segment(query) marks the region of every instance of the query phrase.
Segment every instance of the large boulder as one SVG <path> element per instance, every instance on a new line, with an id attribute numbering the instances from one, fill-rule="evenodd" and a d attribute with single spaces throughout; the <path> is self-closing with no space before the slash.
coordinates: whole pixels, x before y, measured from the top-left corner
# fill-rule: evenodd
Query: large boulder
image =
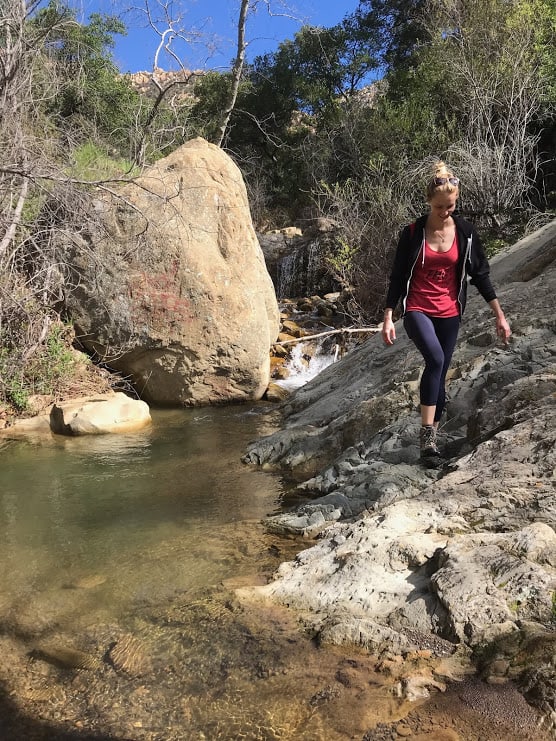
<path id="1" fill-rule="evenodd" d="M 252 225 L 245 186 L 239 169 L 222 150 L 202 139 L 194 139 L 148 169 L 132 184 L 127 184 L 97 203 L 100 227 L 97 232 L 64 245 L 65 258 L 72 266 L 75 290 L 66 299 L 84 347 L 129 378 L 141 397 L 150 403 L 191 405 L 260 399 L 269 382 L 269 349 L 279 330 L 279 314 L 275 293 Z"/>

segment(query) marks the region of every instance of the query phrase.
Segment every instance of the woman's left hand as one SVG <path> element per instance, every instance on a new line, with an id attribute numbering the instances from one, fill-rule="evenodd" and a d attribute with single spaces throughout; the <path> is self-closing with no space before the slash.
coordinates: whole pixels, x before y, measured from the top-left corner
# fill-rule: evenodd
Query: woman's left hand
<path id="1" fill-rule="evenodd" d="M 511 330 L 509 325 L 504 315 L 503 314 L 496 316 L 496 332 L 498 337 L 507 345 L 511 334 Z"/>

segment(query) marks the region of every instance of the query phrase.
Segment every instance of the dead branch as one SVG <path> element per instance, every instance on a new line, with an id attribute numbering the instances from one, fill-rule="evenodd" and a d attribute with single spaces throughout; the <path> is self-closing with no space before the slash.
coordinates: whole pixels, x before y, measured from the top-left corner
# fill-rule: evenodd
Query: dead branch
<path id="1" fill-rule="evenodd" d="M 0 243 L 0 259 L 7 252 L 8 248 L 14 239 L 17 229 L 20 223 L 23 209 L 27 197 L 29 185 L 29 180 L 24 177 L 18 197 L 18 202 L 11 216 L 10 223 L 6 232 Z"/>
<path id="2" fill-rule="evenodd" d="M 329 336 L 347 334 L 364 333 L 373 334 L 381 331 L 381 327 L 363 327 L 361 328 L 346 328 L 334 330 L 330 330 L 325 332 L 314 334 L 288 340 L 277 341 L 272 344 L 274 345 L 284 346 L 300 342 L 309 341 Z"/>
<path id="3" fill-rule="evenodd" d="M 245 60 L 245 53 L 247 44 L 245 36 L 245 29 L 250 0 L 242 0 L 241 5 L 237 28 L 237 45 L 236 56 L 232 71 L 232 86 L 228 102 L 221 121 L 217 143 L 218 146 L 222 146 L 225 135 L 237 98 Z"/>

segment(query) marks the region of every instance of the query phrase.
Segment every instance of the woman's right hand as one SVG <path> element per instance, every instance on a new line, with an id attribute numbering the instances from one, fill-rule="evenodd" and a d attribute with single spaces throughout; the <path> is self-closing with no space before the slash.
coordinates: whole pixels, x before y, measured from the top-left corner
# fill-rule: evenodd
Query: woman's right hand
<path id="1" fill-rule="evenodd" d="M 381 333 L 383 340 L 386 345 L 393 345 L 396 338 L 396 333 L 395 326 L 392 320 L 391 316 L 385 316 L 383 321 Z"/>

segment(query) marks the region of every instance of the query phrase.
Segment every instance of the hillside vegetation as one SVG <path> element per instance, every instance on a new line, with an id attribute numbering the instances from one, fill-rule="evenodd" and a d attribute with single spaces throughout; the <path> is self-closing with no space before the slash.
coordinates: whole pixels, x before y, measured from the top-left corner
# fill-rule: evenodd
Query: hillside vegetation
<path id="1" fill-rule="evenodd" d="M 555 194 L 556 3 L 552 0 L 443 0 L 361 0 L 355 12 L 333 28 L 305 27 L 275 50 L 244 66 L 233 110 L 225 128 L 222 144 L 240 166 L 246 180 L 255 227 L 263 230 L 326 215 L 337 224 L 336 244 L 324 257 L 339 284 L 351 288 L 351 315 L 362 321 L 377 319 L 393 243 L 401 225 L 423 210 L 422 183 L 432 158 L 445 158 L 462 179 L 461 211 L 482 226 L 491 252 L 554 216 Z M 114 189 L 120 180 L 131 180 L 146 166 L 197 135 L 218 143 L 235 78 L 233 72 L 187 72 L 187 60 L 173 57 L 178 73 L 171 77 L 156 68 L 150 74 L 151 90 L 138 89 L 129 76 L 120 74 L 111 55 L 115 37 L 127 31 L 118 17 L 92 14 L 85 23 L 78 22 L 72 2 L 5 0 L 0 19 L 0 403 L 25 412 L 30 396 L 38 392 L 59 397 L 75 389 L 75 361 L 69 350 L 72 317 L 65 311 L 65 300 L 72 287 L 68 271 L 56 251 L 54 233 L 72 241 L 96 219 L 95 200 L 99 191 Z"/>

